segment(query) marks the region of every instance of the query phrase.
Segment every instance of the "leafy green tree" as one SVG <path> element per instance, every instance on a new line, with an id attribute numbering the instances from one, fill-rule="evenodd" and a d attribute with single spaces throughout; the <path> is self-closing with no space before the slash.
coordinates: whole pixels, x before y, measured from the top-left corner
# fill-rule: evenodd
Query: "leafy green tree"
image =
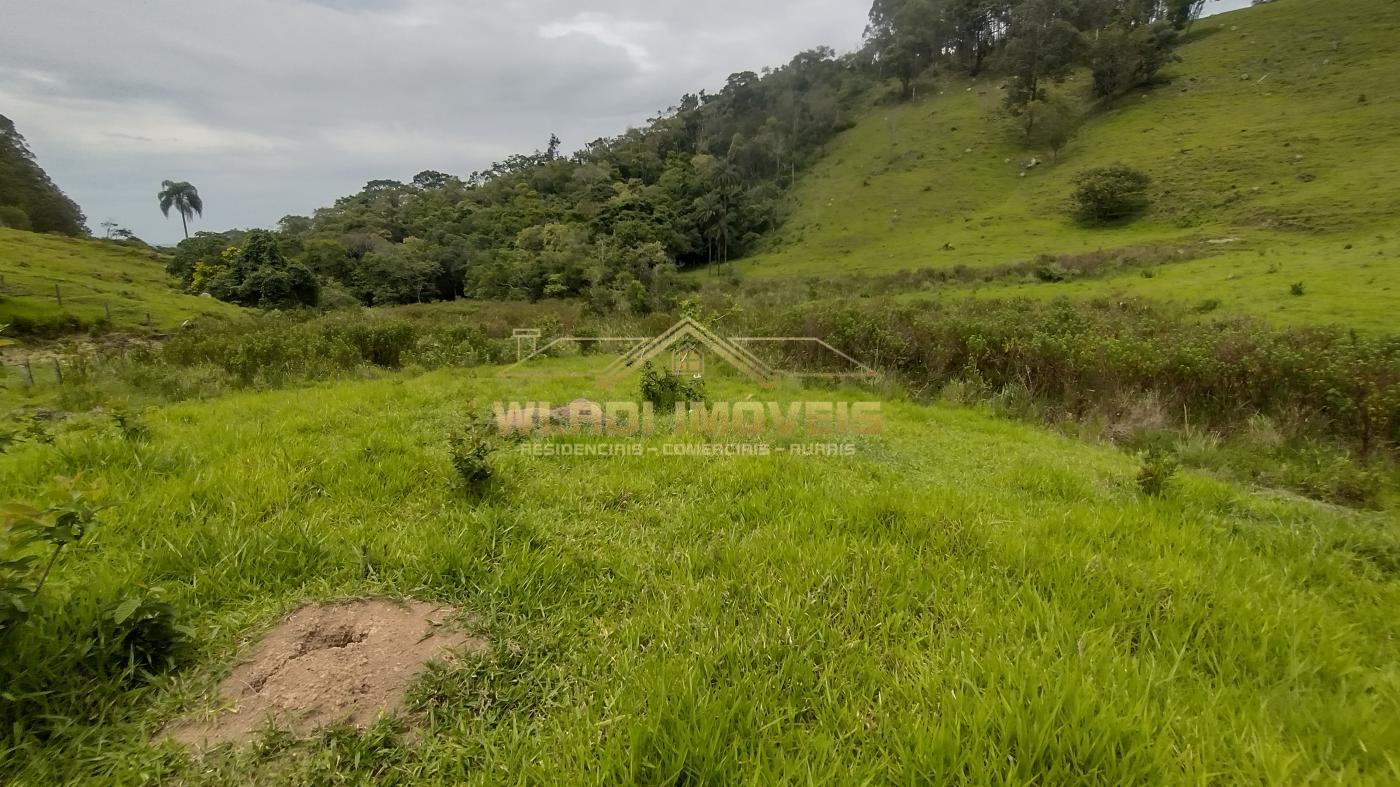
<path id="1" fill-rule="evenodd" d="M 310 217 L 296 215 L 287 215 L 278 221 L 279 232 L 286 236 L 298 238 L 303 238 L 309 235 L 314 229 L 314 223 Z"/>
<path id="2" fill-rule="evenodd" d="M 1093 79 L 1093 92 L 1097 97 L 1110 98 L 1122 95 L 1135 88 L 1151 83 L 1163 67 L 1177 58 L 1173 51 L 1179 39 L 1179 33 L 1164 21 L 1151 24 L 1132 27 L 1116 25 L 1101 32 L 1090 48 L 1089 58 Z"/>
<path id="3" fill-rule="evenodd" d="M 1173 28 L 1177 30 L 1189 30 L 1192 24 L 1200 17 L 1203 12 L 1206 0 L 1168 0 L 1169 7 L 1168 14 L 1168 20 Z"/>
<path id="4" fill-rule="evenodd" d="M 450 176 L 440 172 L 432 170 L 426 170 L 415 175 L 412 181 L 412 185 L 417 188 L 426 190 L 435 189 L 439 189 L 446 185 L 450 179 Z"/>
<path id="5" fill-rule="evenodd" d="M 279 236 L 264 230 L 255 230 L 247 233 L 199 233 L 179 245 L 167 269 L 179 278 L 186 289 L 211 295 L 217 299 L 245 306 L 264 308 L 285 308 L 317 305 L 320 285 L 314 273 L 299 261 L 289 261 L 283 253 Z"/>
<path id="6" fill-rule="evenodd" d="M 938 0 L 875 0 L 870 13 L 870 23 L 865 32 L 877 61 L 886 73 L 900 80 L 902 98 L 912 97 L 912 81 L 932 64 L 941 47 L 945 32 L 943 6 Z"/>
<path id="7" fill-rule="evenodd" d="M 312 273 L 302 265 L 292 263 L 281 266 L 263 264 L 249 272 L 238 288 L 238 301 L 244 305 L 262 308 L 284 308 L 317 305 L 319 297 L 319 284 Z"/>
<path id="8" fill-rule="evenodd" d="M 196 273 L 201 263 L 207 268 L 219 265 L 226 250 L 236 245 L 241 235 L 237 233 L 219 233 L 197 232 L 195 236 L 181 242 L 167 264 L 166 271 L 178 279 L 182 288 L 188 291 L 201 293 L 206 290 L 195 283 Z"/>
<path id="9" fill-rule="evenodd" d="M 326 238 L 314 238 L 304 244 L 298 260 L 323 281 L 331 280 L 349 285 L 353 271 L 354 259 L 340 242 Z"/>
<path id="10" fill-rule="evenodd" d="M 567 297 L 581 292 L 589 283 L 589 269 L 593 251 L 586 228 L 572 224 L 548 224 L 523 230 L 517 240 L 520 265 L 529 272 L 529 284 L 530 297 L 537 299 L 541 297 Z"/>
<path id="11" fill-rule="evenodd" d="M 158 204 L 164 216 L 168 218 L 172 207 L 180 215 L 185 237 L 189 239 L 188 223 L 196 214 L 202 217 L 203 203 L 196 187 L 187 182 L 177 182 L 165 179 L 162 183 L 162 188 L 158 195 Z"/>
<path id="12" fill-rule="evenodd" d="M 1054 161 L 1058 161 L 1060 153 L 1078 131 L 1083 122 L 1084 114 L 1083 108 L 1071 98 L 1061 95 L 1052 95 L 1043 100 L 1038 100 L 1027 107 L 1027 116 L 1035 117 L 1036 121 L 1027 134 L 1028 144 L 1049 150 Z"/>
<path id="13" fill-rule="evenodd" d="M 418 303 L 435 298 L 437 291 L 437 267 L 425 251 L 424 244 L 415 237 L 402 244 L 390 245 L 366 254 L 354 268 L 350 282 L 352 290 L 367 306 Z"/>
<path id="14" fill-rule="evenodd" d="M 1079 61 L 1085 49 L 1084 37 L 1068 18 L 1075 5 L 1069 0 L 1024 0 L 1011 14 L 1013 23 L 1001 56 L 1003 64 L 1012 77 L 1006 99 L 1008 106 L 1019 111 L 1044 98 L 1045 82 L 1062 80 Z M 1034 127 L 1034 114 L 1027 121 L 1027 129 Z"/>
<path id="15" fill-rule="evenodd" d="M 283 308 L 301 306 L 316 306 L 320 286 L 311 271 L 299 263 L 289 262 L 283 255 L 276 235 L 264 230 L 250 231 L 233 257 L 230 269 L 233 287 L 234 301 L 243 305 L 264 308 Z"/>

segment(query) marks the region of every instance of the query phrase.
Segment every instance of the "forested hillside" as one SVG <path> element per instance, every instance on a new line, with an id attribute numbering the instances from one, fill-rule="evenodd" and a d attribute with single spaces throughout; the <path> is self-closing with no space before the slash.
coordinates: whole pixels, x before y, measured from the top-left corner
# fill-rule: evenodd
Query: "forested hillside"
<path id="1" fill-rule="evenodd" d="M 564 155 L 557 137 L 535 153 L 518 155 L 464 178 L 428 169 L 409 181 L 379 180 L 309 217 L 289 215 L 282 222 L 274 245 L 260 240 L 250 254 L 241 235 L 203 236 L 184 244 L 171 267 L 188 288 L 249 305 L 303 304 L 315 298 L 379 305 L 461 297 L 543 298 L 585 296 L 594 309 L 643 311 L 667 304 L 677 288 L 674 271 L 728 261 L 761 250 L 792 209 L 787 190 L 823 153 L 829 141 L 875 107 L 912 102 L 946 80 L 991 73 L 1008 82 L 1004 108 L 1030 138 L 1070 111 L 1051 88 L 1080 68 L 1093 75 L 1087 101 L 1105 102 L 1155 80 L 1203 5 L 1200 0 L 879 0 L 872 9 L 864 47 L 844 56 L 822 47 L 801 53 L 780 68 L 734 74 L 718 92 L 689 94 L 643 126 Z"/>
<path id="2" fill-rule="evenodd" d="M 24 138 L 9 118 L 0 114 L 0 227 L 75 235 L 87 233 L 85 218 L 79 207 L 60 190 L 37 163 Z"/>

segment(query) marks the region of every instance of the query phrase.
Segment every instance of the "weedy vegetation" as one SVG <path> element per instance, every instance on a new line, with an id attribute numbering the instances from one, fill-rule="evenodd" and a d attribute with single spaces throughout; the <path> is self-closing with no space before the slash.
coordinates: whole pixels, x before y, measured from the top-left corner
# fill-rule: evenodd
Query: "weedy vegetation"
<path id="1" fill-rule="evenodd" d="M 641 400 L 653 404 L 659 413 L 669 413 L 675 410 L 677 404 L 706 402 L 704 382 L 702 378 L 685 379 L 680 376 L 665 370 L 659 371 L 649 361 L 641 368 L 639 390 Z"/>

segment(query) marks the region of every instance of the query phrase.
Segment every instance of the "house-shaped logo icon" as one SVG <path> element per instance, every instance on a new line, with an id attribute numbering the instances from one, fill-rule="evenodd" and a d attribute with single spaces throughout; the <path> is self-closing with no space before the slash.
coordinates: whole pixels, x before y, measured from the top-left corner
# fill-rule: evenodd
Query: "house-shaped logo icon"
<path id="1" fill-rule="evenodd" d="M 611 364 L 599 377 L 599 382 L 606 385 L 615 383 L 628 374 L 668 352 L 672 353 L 672 368 L 676 374 L 691 377 L 704 374 L 705 355 L 713 355 L 725 361 L 763 387 L 775 387 L 782 376 L 744 346 L 716 334 L 687 316 L 662 334 L 634 347 Z"/>
<path id="2" fill-rule="evenodd" d="M 785 378 L 813 378 L 833 380 L 868 380 L 877 378 L 879 373 L 817 337 L 723 337 L 688 316 L 655 338 L 619 337 L 557 337 L 540 347 L 542 331 L 535 329 L 518 329 L 513 336 L 517 343 L 518 362 L 507 371 L 518 370 L 534 359 L 547 356 L 556 347 L 574 345 L 591 347 L 619 345 L 629 348 L 599 375 L 598 382 L 605 387 L 618 383 L 629 374 L 669 353 L 669 363 L 659 364 L 678 377 L 692 378 L 704 376 L 712 359 L 722 360 L 764 388 L 774 388 Z M 816 361 L 817 369 L 778 369 L 749 350 L 750 345 L 780 345 L 793 350 L 783 357 L 804 357 L 808 361 Z"/>
<path id="3" fill-rule="evenodd" d="M 705 371 L 705 351 L 703 347 L 693 343 L 688 343 L 680 347 L 675 348 L 672 352 L 672 362 L 671 369 L 673 374 L 678 377 L 703 378 Z"/>

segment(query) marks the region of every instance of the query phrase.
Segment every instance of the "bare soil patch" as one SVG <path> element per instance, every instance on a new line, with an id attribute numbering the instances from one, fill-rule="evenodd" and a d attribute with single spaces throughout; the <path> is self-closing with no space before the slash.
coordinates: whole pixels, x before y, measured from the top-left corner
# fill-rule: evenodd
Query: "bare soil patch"
<path id="1" fill-rule="evenodd" d="M 381 716 L 401 710 L 409 683 L 433 660 L 447 660 L 457 653 L 485 651 L 487 643 L 446 626 L 457 610 L 419 602 L 400 603 L 379 600 L 303 607 L 270 631 L 219 688 L 219 710 L 212 717 L 207 714 L 178 721 L 166 729 L 164 736 L 199 750 L 227 743 L 244 744 L 254 740 L 269 723 L 302 737 L 325 726 L 346 723 L 365 729 Z"/>

